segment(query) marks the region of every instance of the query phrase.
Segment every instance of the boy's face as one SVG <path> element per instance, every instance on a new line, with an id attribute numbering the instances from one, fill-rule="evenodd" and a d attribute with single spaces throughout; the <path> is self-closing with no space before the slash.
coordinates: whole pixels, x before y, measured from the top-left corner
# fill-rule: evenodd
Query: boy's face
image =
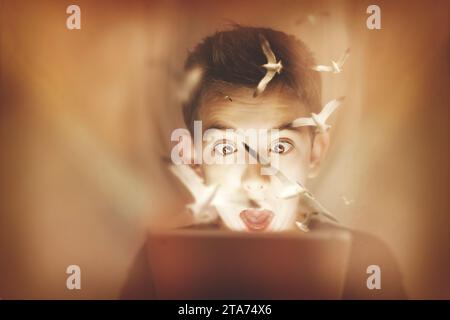
<path id="1" fill-rule="evenodd" d="M 328 144 L 328 135 L 320 136 L 314 140 L 309 127 L 287 128 L 288 123 L 301 116 L 308 116 L 304 108 L 298 101 L 283 94 L 279 91 L 253 99 L 251 89 L 239 89 L 229 93 L 233 101 L 222 97 L 205 100 L 198 113 L 204 129 L 211 129 L 208 141 L 203 141 L 203 148 L 216 159 L 222 160 L 226 164 L 202 164 L 199 169 L 207 184 L 219 184 L 222 201 L 216 207 L 221 219 L 229 229 L 237 231 L 281 231 L 293 228 L 299 211 L 299 198 L 282 199 L 277 197 L 282 185 L 276 176 L 262 174 L 261 165 L 250 161 L 243 144 L 234 139 L 232 134 L 225 134 L 226 129 L 255 130 L 266 134 L 264 138 L 247 142 L 250 147 L 273 161 L 280 170 L 292 180 L 304 183 L 307 178 L 316 174 L 322 157 Z M 247 158 L 245 164 L 231 161 L 243 155 Z"/>

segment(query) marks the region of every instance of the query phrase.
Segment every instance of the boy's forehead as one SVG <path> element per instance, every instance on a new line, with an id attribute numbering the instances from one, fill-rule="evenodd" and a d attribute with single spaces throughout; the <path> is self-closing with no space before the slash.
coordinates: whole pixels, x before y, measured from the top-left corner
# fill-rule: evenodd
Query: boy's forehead
<path id="1" fill-rule="evenodd" d="M 305 106 L 296 98 L 278 91 L 270 93 L 254 98 L 252 95 L 253 91 L 250 89 L 242 89 L 229 93 L 218 93 L 203 100 L 199 112 L 199 117 L 203 124 L 204 129 L 214 128 L 221 129 L 285 129 L 295 119 L 302 116 L 308 116 Z"/>

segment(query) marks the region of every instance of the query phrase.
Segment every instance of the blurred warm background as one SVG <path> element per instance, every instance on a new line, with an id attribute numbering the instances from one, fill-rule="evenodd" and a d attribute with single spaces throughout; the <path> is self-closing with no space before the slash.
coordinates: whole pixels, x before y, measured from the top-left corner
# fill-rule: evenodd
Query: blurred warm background
<path id="1" fill-rule="evenodd" d="M 187 51 L 205 36 L 234 22 L 247 25 L 272 27 L 298 36 L 314 51 L 318 62 L 325 63 L 337 58 L 350 46 L 351 54 L 341 75 L 323 74 L 323 102 L 345 94 L 346 102 L 333 119 L 332 146 L 321 176 L 311 183 L 312 190 L 346 225 L 377 235 L 390 245 L 403 271 L 406 288 L 411 298 L 450 298 L 450 202 L 448 195 L 450 184 L 449 115 L 450 6 L 448 1 L 375 1 L 381 8 L 382 30 L 367 30 L 366 25 L 368 1 L 118 1 L 0 1 L 1 62 L 0 123 L 1 140 L 0 163 L 1 180 L 0 217 L 0 298 L 116 298 L 147 226 L 169 220 L 182 210 L 186 195 L 181 196 L 159 158 L 171 150 L 170 132 L 183 124 L 175 93 Z M 66 267 L 71 264 L 80 265 L 82 272 L 82 291 L 68 291 L 65 286 Z M 71 3 L 81 6 L 81 30 L 68 30 L 66 9 Z M 354 201 L 347 205 L 342 197 Z"/>

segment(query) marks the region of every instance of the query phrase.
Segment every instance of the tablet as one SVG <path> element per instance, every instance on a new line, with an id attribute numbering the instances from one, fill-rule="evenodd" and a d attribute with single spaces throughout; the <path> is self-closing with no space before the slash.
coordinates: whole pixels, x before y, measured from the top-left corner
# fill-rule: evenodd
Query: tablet
<path id="1" fill-rule="evenodd" d="M 213 230 L 177 230 L 153 232 L 149 233 L 147 250 L 150 272 L 152 276 L 156 299 L 340 299 L 342 295 L 351 244 L 351 234 L 347 231 L 338 229 L 305 233 L 301 232 L 277 233 L 248 233 Z"/>

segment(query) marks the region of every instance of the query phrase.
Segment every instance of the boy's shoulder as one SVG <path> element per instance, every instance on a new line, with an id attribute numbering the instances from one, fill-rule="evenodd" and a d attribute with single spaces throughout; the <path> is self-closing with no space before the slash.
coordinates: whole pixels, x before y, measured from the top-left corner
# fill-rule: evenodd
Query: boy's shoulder
<path id="1" fill-rule="evenodd" d="M 320 220 L 313 220 L 310 226 L 311 232 L 340 232 L 349 234 L 351 237 L 351 251 L 348 264 L 345 289 L 344 298 L 349 299 L 405 299 L 406 295 L 404 291 L 402 276 L 398 264 L 394 255 L 389 247 L 383 240 L 376 236 L 362 231 L 352 229 L 332 223 L 324 222 Z M 380 280 L 380 289 L 374 288 L 369 290 L 368 281 L 370 282 L 374 273 L 379 271 L 378 275 Z"/>
<path id="2" fill-rule="evenodd" d="M 384 242 L 378 237 L 369 233 L 363 231 L 350 228 L 337 223 L 329 222 L 319 218 L 315 219 L 312 219 L 309 225 L 309 227 L 312 233 L 338 233 L 347 234 L 351 236 L 352 240 L 360 243 L 365 246 L 383 247 L 387 248 Z"/>

